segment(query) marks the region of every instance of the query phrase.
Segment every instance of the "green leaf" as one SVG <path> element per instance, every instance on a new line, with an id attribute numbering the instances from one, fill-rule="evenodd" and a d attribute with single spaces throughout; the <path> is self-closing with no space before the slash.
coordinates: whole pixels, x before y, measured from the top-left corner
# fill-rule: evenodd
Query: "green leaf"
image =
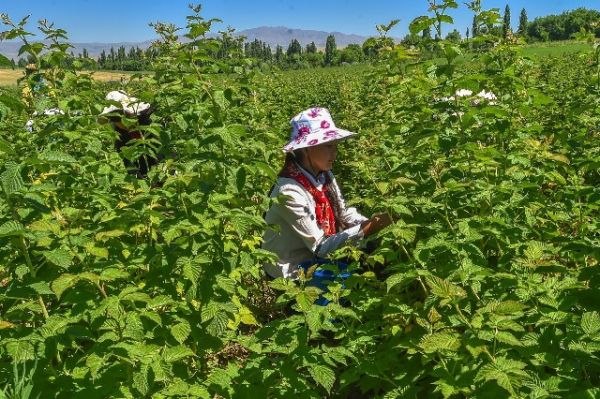
<path id="1" fill-rule="evenodd" d="M 144 396 L 149 392 L 148 374 L 148 370 L 149 366 L 144 364 L 143 364 L 138 371 L 134 372 L 133 377 L 133 387 L 137 390 Z"/>
<path id="2" fill-rule="evenodd" d="M 162 326 L 162 319 L 159 313 L 154 312 L 150 311 L 142 311 L 140 314 L 141 317 L 144 317 L 156 323 L 157 325 Z"/>
<path id="3" fill-rule="evenodd" d="M 35 348 L 31 342 L 23 340 L 18 341 L 13 341 L 7 342 L 5 346 L 8 353 L 13 359 L 13 361 L 19 363 L 35 359 Z"/>
<path id="4" fill-rule="evenodd" d="M 65 273 L 60 276 L 52 282 L 51 287 L 52 290 L 59 299 L 66 290 L 72 287 L 76 284 L 80 277 L 71 274 Z"/>
<path id="5" fill-rule="evenodd" d="M 585 333 L 591 336 L 596 336 L 600 330 L 600 315 L 595 311 L 593 312 L 587 312 L 582 315 L 581 322 L 581 327 L 584 332 Z"/>
<path id="6" fill-rule="evenodd" d="M 214 315 L 214 316 L 207 325 L 206 330 L 210 335 L 215 336 L 220 336 L 224 332 L 227 327 L 229 321 L 229 317 L 227 313 L 223 311 L 220 311 Z"/>
<path id="7" fill-rule="evenodd" d="M 7 162 L 5 167 L 5 171 L 0 176 L 0 181 L 3 189 L 5 193 L 9 196 L 17 191 L 21 190 L 24 186 L 23 180 L 21 176 L 21 166 L 13 162 Z"/>
<path id="8" fill-rule="evenodd" d="M 488 381 L 492 380 L 496 381 L 498 385 L 506 390 L 513 395 L 515 394 L 515 387 L 520 384 L 520 381 L 524 378 L 528 376 L 524 370 L 526 364 L 522 362 L 502 357 L 497 357 L 495 362 L 486 364 L 480 368 L 475 379 L 477 381 Z"/>
<path id="9" fill-rule="evenodd" d="M 178 346 L 165 348 L 163 352 L 163 359 L 168 363 L 172 363 L 180 360 L 190 356 L 194 356 L 194 352 L 189 348 L 185 346 L 182 345 Z"/>
<path id="10" fill-rule="evenodd" d="M 235 281 L 231 279 L 228 277 L 221 275 L 220 275 L 216 277 L 217 286 L 226 292 L 230 294 L 234 294 L 235 292 L 235 285 L 236 285 Z"/>
<path id="11" fill-rule="evenodd" d="M 177 324 L 170 328 L 171 335 L 175 338 L 175 340 L 181 344 L 188 338 L 191 332 L 191 328 L 189 322 L 182 320 Z"/>
<path id="12" fill-rule="evenodd" d="M 527 306 L 519 302 L 515 301 L 504 301 L 496 304 L 492 312 L 499 315 L 517 315 L 522 313 Z"/>
<path id="13" fill-rule="evenodd" d="M 9 143 L 3 140 L 0 140 L 0 152 L 3 152 L 7 154 L 8 155 L 14 155 L 14 151 L 12 147 L 11 147 Z"/>
<path id="14" fill-rule="evenodd" d="M 311 365 L 307 368 L 311 376 L 315 381 L 326 389 L 329 394 L 335 382 L 335 374 L 333 370 L 326 366 L 317 364 L 315 365 Z"/>
<path id="15" fill-rule="evenodd" d="M 465 297 L 466 293 L 463 289 L 448 281 L 440 278 L 436 276 L 431 275 L 426 277 L 427 284 L 431 289 L 433 294 L 438 297 L 444 299 L 449 299 L 461 297 Z"/>
<path id="16" fill-rule="evenodd" d="M 43 152 L 39 155 L 39 159 L 50 162 L 63 163 L 75 163 L 78 161 L 74 157 L 66 153 L 58 151 L 48 150 Z"/>
<path id="17" fill-rule="evenodd" d="M 411 34 L 417 34 L 430 27 L 435 21 L 435 20 L 429 17 L 425 16 L 419 16 L 412 21 L 409 26 L 409 30 Z"/>
<path id="18" fill-rule="evenodd" d="M 543 257 L 546 249 L 546 245 L 544 243 L 536 241 L 530 241 L 527 247 L 524 252 L 524 254 L 528 260 L 533 261 L 538 260 Z"/>
<path id="19" fill-rule="evenodd" d="M 230 386 L 232 382 L 232 378 L 227 372 L 227 371 L 219 368 L 215 368 L 210 375 L 206 381 L 210 384 L 214 384 L 223 388 L 226 388 Z"/>
<path id="20" fill-rule="evenodd" d="M 396 178 L 395 182 L 402 185 L 412 185 L 417 186 L 418 184 L 416 181 L 406 177 L 403 176 Z"/>
<path id="21" fill-rule="evenodd" d="M 154 382 L 168 382 L 171 378 L 171 369 L 170 364 L 165 363 L 165 362 L 158 358 L 155 358 L 150 364 L 150 368 L 153 373 L 153 378 Z"/>
<path id="22" fill-rule="evenodd" d="M 279 291 L 283 291 L 288 292 L 286 291 L 292 290 L 294 291 L 298 289 L 298 288 L 295 283 L 291 279 L 283 278 L 277 278 L 269 282 L 269 287 L 275 290 Z"/>
<path id="23" fill-rule="evenodd" d="M 62 248 L 58 248 L 51 251 L 44 251 L 42 252 L 45 258 L 51 263 L 64 269 L 68 269 L 72 265 L 72 261 L 73 257 L 70 252 Z"/>
<path id="24" fill-rule="evenodd" d="M 64 332 L 69 325 L 73 323 L 73 322 L 70 318 L 66 318 L 59 315 L 51 315 L 46 321 L 45 323 L 38 331 L 41 337 L 47 339 L 64 333 Z"/>
<path id="25" fill-rule="evenodd" d="M 315 333 L 319 331 L 322 327 L 324 319 L 321 311 L 313 311 L 311 312 L 307 312 L 305 318 L 306 318 L 306 322 L 310 330 Z"/>
<path id="26" fill-rule="evenodd" d="M 20 56 L 24 53 L 28 53 L 35 56 L 41 52 L 45 47 L 44 43 L 38 42 L 32 42 L 34 43 L 30 43 L 22 45 L 19 50 L 18 55 L 19 56 Z"/>
<path id="27" fill-rule="evenodd" d="M 441 15 L 438 17 L 439 21 L 450 24 L 453 24 L 454 22 L 453 18 L 451 16 L 447 15 Z"/>
<path id="28" fill-rule="evenodd" d="M 419 344 L 422 350 L 426 353 L 430 353 L 448 351 L 456 351 L 460 348 L 461 344 L 460 338 L 457 334 L 453 334 L 446 332 L 440 332 L 424 336 Z"/>
<path id="29" fill-rule="evenodd" d="M 394 287 L 400 284 L 402 289 L 405 285 L 415 280 L 417 276 L 417 272 L 410 272 L 408 273 L 397 273 L 390 276 L 386 279 L 387 291 L 388 292 Z"/>
<path id="30" fill-rule="evenodd" d="M 313 304 L 318 297 L 318 293 L 312 291 L 307 290 L 299 292 L 296 296 L 296 301 L 302 311 L 306 312 L 310 310 Z"/>
<path id="31" fill-rule="evenodd" d="M 213 97 L 212 98 L 215 105 L 216 105 L 223 110 L 227 108 L 228 102 L 223 91 L 219 90 L 218 90 L 213 93 Z M 218 130 L 222 133 L 226 132 L 226 128 L 222 128 Z M 226 136 L 224 133 L 222 137 Z"/>
<path id="32" fill-rule="evenodd" d="M 25 234 L 25 230 L 23 226 L 18 222 L 14 221 L 9 221 L 0 226 L 0 237 L 18 236 L 22 236 Z"/>
<path id="33" fill-rule="evenodd" d="M 93 242 L 89 242 L 89 243 L 85 245 L 85 248 L 88 253 L 96 257 L 101 258 L 107 259 L 109 255 L 109 253 L 107 249 L 106 248 L 96 247 Z"/>
<path id="34" fill-rule="evenodd" d="M 25 108 L 23 104 L 23 103 L 16 98 L 12 96 L 4 94 L 0 94 L 0 103 L 4 104 L 7 107 L 11 110 L 15 112 L 20 112 Z"/>
<path id="35" fill-rule="evenodd" d="M 122 236 L 126 234 L 124 231 L 120 230 L 111 230 L 109 231 L 104 231 L 100 232 L 95 235 L 95 239 L 98 241 L 105 242 L 112 238 L 117 238 Z"/>
<path id="36" fill-rule="evenodd" d="M 56 221 L 46 220 L 39 220 L 32 222 L 29 226 L 29 230 L 33 231 L 46 232 L 51 232 L 55 234 L 59 234 L 60 230 L 60 225 Z"/>
<path id="37" fill-rule="evenodd" d="M 90 354 L 85 361 L 86 366 L 89 368 L 90 372 L 91 375 L 94 379 L 98 377 L 98 373 L 101 368 L 104 364 L 104 358 L 99 356 L 95 353 Z"/>
<path id="38" fill-rule="evenodd" d="M 54 293 L 50 288 L 49 284 L 48 283 L 44 281 L 39 282 L 28 285 L 38 293 L 38 294 L 43 295 L 53 295 Z"/>
<path id="39" fill-rule="evenodd" d="M 202 266 L 195 262 L 193 262 L 191 258 L 186 257 L 182 257 L 177 260 L 177 264 L 182 267 L 183 276 L 187 279 L 193 284 L 196 285 L 202 274 Z"/>
<path id="40" fill-rule="evenodd" d="M 498 331 L 496 334 L 496 339 L 500 342 L 514 346 L 522 346 L 522 343 L 511 333 L 507 331 Z"/>
<path id="41" fill-rule="evenodd" d="M 124 279 L 129 278 L 130 274 L 126 271 L 121 269 L 113 268 L 107 268 L 103 270 L 102 271 L 100 275 L 100 280 L 105 281 L 113 281 L 119 279 Z"/>
<path id="42" fill-rule="evenodd" d="M 14 67 L 14 66 L 11 60 L 5 56 L 1 54 L 0 55 L 0 67 Z"/>

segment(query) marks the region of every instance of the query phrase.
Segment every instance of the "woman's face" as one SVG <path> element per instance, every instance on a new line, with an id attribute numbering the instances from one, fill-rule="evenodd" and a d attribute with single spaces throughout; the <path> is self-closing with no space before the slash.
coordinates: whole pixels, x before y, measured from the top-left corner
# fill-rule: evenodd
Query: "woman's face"
<path id="1" fill-rule="evenodd" d="M 306 147 L 306 155 L 309 161 L 308 163 L 312 168 L 317 169 L 315 172 L 328 171 L 333 167 L 333 164 L 336 159 L 337 155 L 338 141 L 332 141 L 312 147 Z"/>

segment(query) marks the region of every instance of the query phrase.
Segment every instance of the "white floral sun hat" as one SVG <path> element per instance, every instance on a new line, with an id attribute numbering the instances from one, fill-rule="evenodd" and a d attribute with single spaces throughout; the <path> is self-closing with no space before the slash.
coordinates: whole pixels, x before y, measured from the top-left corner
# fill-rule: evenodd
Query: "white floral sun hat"
<path id="1" fill-rule="evenodd" d="M 121 90 L 109 92 L 106 96 L 106 100 L 120 103 L 121 107 L 116 106 L 114 104 L 104 108 L 100 115 L 104 115 L 116 111 L 123 112 L 128 115 L 133 115 L 138 116 L 149 109 L 150 109 L 151 105 L 147 103 L 139 101 L 136 97 L 130 97 L 128 94 Z"/>
<path id="2" fill-rule="evenodd" d="M 289 143 L 283 147 L 283 151 L 287 153 L 299 149 L 314 146 L 328 142 L 342 139 L 357 133 L 337 128 L 334 123 L 329 112 L 326 108 L 310 108 L 300 113 L 291 119 L 290 123 L 292 127 Z"/>

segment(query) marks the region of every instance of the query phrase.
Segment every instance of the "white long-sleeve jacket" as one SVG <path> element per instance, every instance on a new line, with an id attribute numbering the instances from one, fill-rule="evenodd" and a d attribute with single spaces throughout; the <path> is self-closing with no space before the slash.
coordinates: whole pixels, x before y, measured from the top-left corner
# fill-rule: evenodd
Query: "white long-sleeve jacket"
<path id="1" fill-rule="evenodd" d="M 284 201 L 275 201 L 267 212 L 265 218 L 266 222 L 274 227 L 265 230 L 263 248 L 276 254 L 278 258 L 276 264 L 264 264 L 265 271 L 272 277 L 297 278 L 297 271 L 299 263 L 318 257 L 323 257 L 345 244 L 362 238 L 361 223 L 368 220 L 353 207 L 347 208 L 344 201 L 337 183 L 332 173 L 328 171 L 331 182 L 328 189 L 333 190 L 339 199 L 339 208 L 340 218 L 337 222 L 349 227 L 337 234 L 326 237 L 323 230 L 318 226 L 315 211 L 315 202 L 311 195 L 301 184 L 290 178 L 278 178 L 275 186 L 271 193 L 271 198 L 275 198 L 281 195 L 286 197 Z M 318 189 L 322 189 L 322 182 L 317 182 L 308 172 L 301 170 Z"/>

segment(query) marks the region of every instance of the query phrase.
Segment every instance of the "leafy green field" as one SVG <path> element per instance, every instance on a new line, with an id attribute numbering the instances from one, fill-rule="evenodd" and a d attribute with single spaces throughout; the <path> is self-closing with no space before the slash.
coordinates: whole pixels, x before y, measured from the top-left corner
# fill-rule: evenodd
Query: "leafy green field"
<path id="1" fill-rule="evenodd" d="M 568 54 L 590 52 L 594 49 L 592 43 L 566 41 L 566 42 L 538 43 L 524 46 L 523 55 L 530 56 L 536 56 L 540 57 L 553 56 L 570 55 Z"/>
<path id="2" fill-rule="evenodd" d="M 0 89 L 0 387 L 7 397 L 80 398 L 291 398 L 456 398 L 561 397 L 592 398 L 600 395 L 600 278 L 598 260 L 600 256 L 600 52 L 591 49 L 577 58 L 569 55 L 531 60 L 510 44 L 502 43 L 466 62 L 452 42 L 435 42 L 445 62 L 434 62 L 399 47 L 382 51 L 376 65 L 264 74 L 249 60 L 214 61 L 207 57 L 210 45 L 200 40 L 208 24 L 195 13 L 189 18 L 188 43 L 178 44 L 166 26 L 159 25 L 161 53 L 152 73 L 125 84 L 122 88 L 157 108 L 140 144 L 119 153 L 114 150 L 115 131 L 98 121 L 107 87 L 86 74 L 51 68 L 42 71 L 46 83 L 29 106 L 15 89 Z M 334 168 L 348 201 L 366 214 L 387 210 L 399 220 L 378 235 L 378 249 L 371 254 L 345 247 L 335 255 L 350 260 L 355 273 L 344 284 L 330 284 L 326 308 L 312 304 L 319 291 L 302 279 L 267 281 L 260 266 L 274 255 L 259 249 L 270 188 L 283 161 L 281 149 L 287 138 L 289 117 L 310 106 L 327 106 L 338 125 L 360 134 L 342 145 Z M 164 157 L 144 180 L 127 173 L 122 159 L 158 153 Z M 32 134 L 24 125 L 41 103 L 61 108 L 66 114 L 35 117 Z M 44 57 L 58 65 L 63 54 L 58 46 Z M 47 30 L 50 41 L 60 39 L 59 31 Z M 483 89 L 496 98 L 477 97 Z"/>

